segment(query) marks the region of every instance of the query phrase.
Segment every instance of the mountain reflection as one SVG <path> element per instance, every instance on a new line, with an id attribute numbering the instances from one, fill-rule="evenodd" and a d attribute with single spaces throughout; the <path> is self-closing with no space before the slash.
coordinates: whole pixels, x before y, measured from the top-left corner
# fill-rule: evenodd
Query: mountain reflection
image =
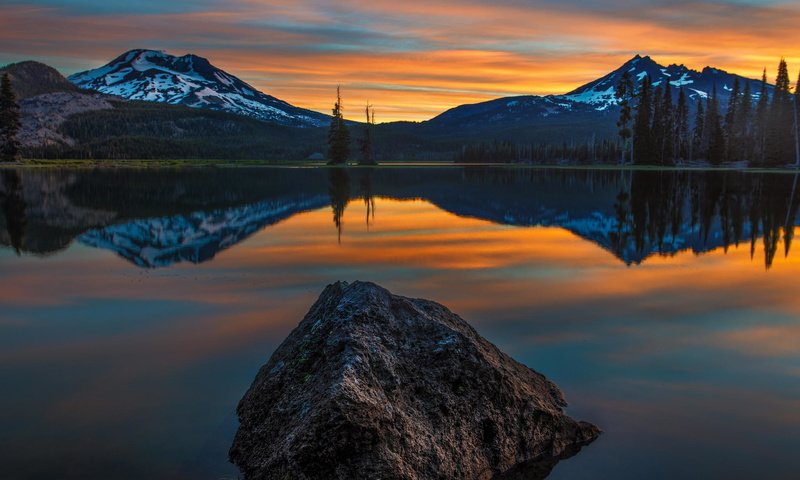
<path id="1" fill-rule="evenodd" d="M 670 256 L 686 249 L 699 253 L 748 243 L 753 257 L 760 242 L 763 246 L 765 267 L 770 267 L 779 251 L 789 256 L 800 202 L 797 175 L 776 173 L 746 173 L 730 171 L 639 171 L 489 168 L 472 167 L 468 168 L 326 169 L 261 168 L 249 169 L 125 170 L 3 170 L 0 185 L 0 243 L 17 251 L 43 255 L 60 251 L 75 239 L 84 244 L 107 249 L 141 267 L 164 267 L 180 262 L 202 263 L 260 230 L 302 212 L 331 206 L 338 239 L 342 241 L 344 211 L 360 199 L 366 211 L 367 228 L 375 219 L 374 197 L 425 200 L 452 214 L 508 225 L 560 227 L 601 246 L 628 265 L 641 263 L 653 255 Z"/>

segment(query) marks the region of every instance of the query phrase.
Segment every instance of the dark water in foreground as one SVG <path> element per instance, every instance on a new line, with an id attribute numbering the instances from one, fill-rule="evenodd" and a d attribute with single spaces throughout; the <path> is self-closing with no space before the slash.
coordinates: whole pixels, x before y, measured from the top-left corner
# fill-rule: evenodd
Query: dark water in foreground
<path id="1" fill-rule="evenodd" d="M 800 254 L 791 245 L 800 197 L 796 176 L 785 174 L 637 172 L 464 168 L 349 169 L 229 169 L 66 171 L 0 171 L 0 461 L 3 478 L 124 479 L 237 478 L 226 452 L 236 427 L 234 408 L 258 370 L 327 284 L 336 280 L 373 280 L 399 294 L 433 299 L 451 307 L 509 355 L 547 375 L 564 389 L 573 416 L 596 423 L 606 432 L 597 442 L 555 467 L 550 479 L 796 478 L 800 463 Z"/>

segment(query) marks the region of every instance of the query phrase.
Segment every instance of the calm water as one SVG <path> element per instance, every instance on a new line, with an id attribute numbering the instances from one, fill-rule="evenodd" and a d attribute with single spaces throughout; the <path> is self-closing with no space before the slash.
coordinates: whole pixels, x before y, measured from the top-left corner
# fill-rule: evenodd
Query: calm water
<path id="1" fill-rule="evenodd" d="M 65 171 L 0 171 L 0 458 L 3 478 L 118 479 L 236 479 L 236 470 L 227 464 L 227 451 L 236 427 L 234 408 L 259 368 L 300 319 L 325 285 L 336 280 L 373 280 L 402 295 L 430 298 L 451 307 L 509 355 L 547 375 L 564 389 L 572 416 L 597 423 L 605 432 L 598 441 L 554 469 L 551 479 L 796 478 L 800 459 L 800 253 L 790 250 L 800 195 L 795 175 L 691 172 L 671 173 L 468 168 L 298 169 L 228 169 Z"/>

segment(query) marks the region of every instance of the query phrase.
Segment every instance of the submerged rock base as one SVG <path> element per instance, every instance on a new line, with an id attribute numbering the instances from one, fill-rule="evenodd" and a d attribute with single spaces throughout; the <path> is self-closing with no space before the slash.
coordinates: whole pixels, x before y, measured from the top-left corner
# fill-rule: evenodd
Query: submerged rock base
<path id="1" fill-rule="evenodd" d="M 559 458 L 569 456 L 599 435 L 598 427 L 571 419 L 561 410 L 566 404 L 558 387 L 541 375 L 507 356 L 446 307 L 431 301 L 399 297 L 374 284 L 338 282 L 327 287 L 300 324 L 275 351 L 237 407 L 240 425 L 229 455 L 247 479 L 454 479 L 543 478 Z"/>

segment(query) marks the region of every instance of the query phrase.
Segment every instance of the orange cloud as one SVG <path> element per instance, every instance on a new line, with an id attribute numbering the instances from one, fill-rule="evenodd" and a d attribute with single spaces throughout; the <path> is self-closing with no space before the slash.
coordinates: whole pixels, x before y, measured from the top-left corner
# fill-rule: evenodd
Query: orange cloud
<path id="1" fill-rule="evenodd" d="M 192 52 L 209 58 L 215 64 L 271 94 L 297 105 L 321 111 L 329 111 L 335 85 L 342 84 L 350 118 L 359 119 L 360 106 L 369 101 L 375 106 L 380 120 L 424 120 L 455 106 L 510 95 L 564 93 L 613 69 L 636 53 L 649 54 L 662 63 L 685 63 L 694 69 L 709 65 L 757 78 L 765 65 L 772 71 L 780 56 L 785 56 L 792 66 L 800 64 L 800 47 L 791 42 L 800 21 L 800 8 L 792 5 L 759 6 L 698 1 L 599 8 L 593 4 L 501 1 L 490 4 L 467 0 L 386 2 L 345 2 L 334 5 L 314 1 L 240 0 L 184 13 L 167 12 L 114 14 L 73 11 L 64 6 L 38 7 L 19 5 L 0 6 L 0 59 L 21 60 L 30 57 L 49 61 L 70 72 L 100 65 L 127 49 L 139 47 L 163 48 L 177 54 Z"/>

